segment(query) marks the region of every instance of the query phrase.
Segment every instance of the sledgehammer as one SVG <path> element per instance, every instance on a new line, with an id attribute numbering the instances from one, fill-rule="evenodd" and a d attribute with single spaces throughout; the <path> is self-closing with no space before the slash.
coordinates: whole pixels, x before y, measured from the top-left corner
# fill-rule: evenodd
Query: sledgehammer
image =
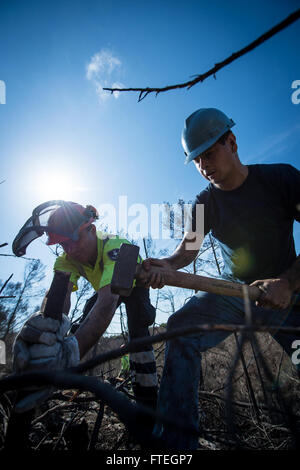
<path id="1" fill-rule="evenodd" d="M 196 290 L 197 291 L 203 291 L 216 294 L 239 297 L 243 298 L 243 284 L 186 273 L 180 271 L 172 270 L 156 267 L 151 267 L 151 272 L 159 272 L 163 274 L 164 280 L 166 285 Z M 139 251 L 139 247 L 131 244 L 122 244 L 118 254 L 111 283 L 111 291 L 122 296 L 129 296 L 133 288 L 133 282 L 135 278 L 138 282 L 143 270 L 142 264 L 137 264 Z M 262 294 L 262 292 L 257 286 L 248 286 L 249 298 L 253 301 L 257 301 Z"/>

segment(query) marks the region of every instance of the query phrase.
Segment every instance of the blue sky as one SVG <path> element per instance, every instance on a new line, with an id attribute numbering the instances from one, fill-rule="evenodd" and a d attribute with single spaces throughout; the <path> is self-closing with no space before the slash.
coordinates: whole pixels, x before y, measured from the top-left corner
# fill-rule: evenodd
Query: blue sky
<path id="1" fill-rule="evenodd" d="M 193 75 L 204 72 L 269 29 L 298 8 L 298 1 L 221 1 L 133 0 L 108 2 L 100 1 L 67 1 L 0 0 L 0 79 L 6 83 L 6 105 L 0 104 L 0 128 L 1 180 L 6 180 L 0 187 L 2 202 L 0 210 L 2 225 L 0 242 L 11 242 L 21 226 L 30 215 L 34 207 L 45 200 L 62 197 L 85 204 L 118 203 L 118 195 L 127 195 L 129 204 L 141 203 L 147 206 L 165 201 L 190 200 L 207 185 L 192 165 L 185 166 L 180 137 L 184 119 L 199 107 L 218 107 L 234 119 L 240 158 L 245 164 L 286 162 L 299 168 L 300 120 L 300 104 L 292 104 L 292 82 L 300 79 L 299 47 L 300 39 L 300 20 L 256 49 L 217 73 L 216 80 L 212 77 L 188 90 L 179 90 L 148 97 L 138 104 L 136 93 L 123 93 L 116 97 L 103 93 L 100 87 L 121 84 L 128 86 L 162 86 L 186 81 Z M 24 259 L 2 258 L 0 278 L 5 279 L 13 271 L 15 281 L 22 276 Z M 50 268 L 54 258 L 47 247 L 37 240 L 28 250 L 28 256 L 39 257 Z M 295 227 L 296 247 L 300 251 L 300 224 Z M 55 179 L 63 182 L 60 189 L 54 183 Z M 11 253 L 9 245 L 2 253 Z"/>

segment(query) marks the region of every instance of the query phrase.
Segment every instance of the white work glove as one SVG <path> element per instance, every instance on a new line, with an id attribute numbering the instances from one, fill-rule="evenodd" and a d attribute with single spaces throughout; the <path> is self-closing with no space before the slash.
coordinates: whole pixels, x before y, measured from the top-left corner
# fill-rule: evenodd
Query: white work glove
<path id="1" fill-rule="evenodd" d="M 60 321 L 45 316 L 41 313 L 37 312 L 28 319 L 16 338 L 13 349 L 13 368 L 15 372 L 21 372 L 37 370 L 54 369 L 59 369 L 72 367 L 78 364 L 80 359 L 77 339 L 74 336 L 64 337 L 70 328 L 71 323 L 67 316 L 63 314 L 61 323 Z M 16 405 L 16 412 L 23 412 L 28 410 L 42 402 L 52 394 L 55 389 L 55 387 L 45 389 L 41 389 L 29 395 Z"/>

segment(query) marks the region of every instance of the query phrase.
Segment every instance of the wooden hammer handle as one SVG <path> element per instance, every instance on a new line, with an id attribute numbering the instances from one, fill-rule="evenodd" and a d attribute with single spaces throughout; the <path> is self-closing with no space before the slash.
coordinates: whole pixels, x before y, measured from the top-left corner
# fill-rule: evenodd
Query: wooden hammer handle
<path id="1" fill-rule="evenodd" d="M 159 272 L 163 274 L 164 280 L 166 285 L 191 289 L 198 291 L 203 291 L 223 295 L 233 296 L 242 298 L 244 296 L 242 288 L 243 284 L 224 280 L 206 277 L 174 270 L 168 270 L 161 268 L 151 267 L 151 272 Z M 258 300 L 261 294 L 261 290 L 255 286 L 248 286 L 249 298 L 253 301 Z"/>
<path id="2" fill-rule="evenodd" d="M 206 277 L 174 270 L 170 270 L 153 266 L 150 268 L 153 273 L 158 272 L 163 274 L 164 281 L 165 285 L 190 289 L 223 295 L 233 296 L 242 298 L 244 297 L 243 290 L 243 284 L 235 282 L 219 279 Z M 257 286 L 247 286 L 250 300 L 255 301 L 262 295 L 262 291 Z M 141 265 L 138 265 L 136 275 L 138 281 L 140 273 L 143 269 Z M 292 301 L 296 306 L 300 306 L 300 300 L 295 301 L 295 297 Z"/>
<path id="3" fill-rule="evenodd" d="M 64 303 L 68 289 L 69 281 L 70 277 L 70 273 L 67 273 L 59 271 L 55 271 L 54 277 L 47 295 L 47 300 L 44 311 L 44 316 L 49 317 L 61 321 L 62 317 Z"/>

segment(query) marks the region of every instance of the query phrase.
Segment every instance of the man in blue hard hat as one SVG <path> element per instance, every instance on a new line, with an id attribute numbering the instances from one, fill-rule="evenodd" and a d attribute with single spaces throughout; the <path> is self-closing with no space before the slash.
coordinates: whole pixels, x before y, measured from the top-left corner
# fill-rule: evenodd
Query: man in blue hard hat
<path id="1" fill-rule="evenodd" d="M 214 108 L 198 109 L 186 119 L 182 135 L 182 143 L 186 157 L 185 163 L 193 162 L 196 168 L 209 184 L 194 200 L 192 226 L 172 255 L 160 260 L 150 258 L 143 263 L 147 270 L 151 264 L 177 270 L 190 264 L 198 254 L 200 246 L 190 247 L 191 238 L 197 240 L 196 204 L 204 204 L 204 235 L 210 232 L 219 245 L 224 263 L 223 278 L 258 286 L 262 292 L 261 300 L 251 303 L 252 318 L 255 323 L 277 326 L 300 326 L 300 307 L 293 306 L 292 297 L 300 290 L 300 257 L 296 255 L 293 237 L 293 220 L 300 222 L 300 171 L 288 164 L 263 164 L 245 165 L 239 160 L 236 138 L 231 130 L 235 123 L 222 112 Z M 198 389 L 201 372 L 201 353 L 223 341 L 230 333 L 221 330 L 170 339 L 167 343 L 164 369 L 159 393 L 158 410 L 168 416 L 176 416 L 195 433 L 191 433 L 157 423 L 153 433 L 161 438 L 169 449 L 189 450 L 197 449 L 199 429 L 198 418 Z M 198 291 L 181 309 L 170 316 L 167 327 L 170 329 L 203 324 L 245 324 L 243 299 Z M 293 344 L 297 336 L 283 333 L 279 330 L 274 337 L 289 355 L 293 355 Z M 150 286 L 161 288 L 165 282 L 161 275 Z"/>

